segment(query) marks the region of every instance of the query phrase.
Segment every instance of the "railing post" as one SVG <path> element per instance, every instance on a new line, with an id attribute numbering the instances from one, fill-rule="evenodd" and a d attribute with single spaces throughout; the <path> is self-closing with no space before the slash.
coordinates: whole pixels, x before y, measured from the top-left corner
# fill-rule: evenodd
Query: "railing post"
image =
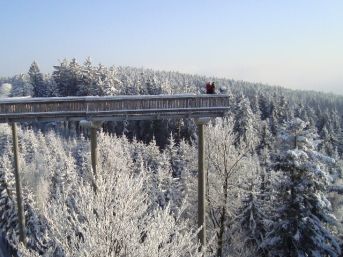
<path id="1" fill-rule="evenodd" d="M 202 227 L 199 233 L 199 238 L 202 248 L 206 245 L 206 181 L 205 158 L 205 148 L 204 127 L 209 122 L 209 118 L 197 119 L 198 135 L 198 228 Z"/>
<path id="2" fill-rule="evenodd" d="M 26 245 L 26 239 L 25 222 L 25 218 L 23 205 L 21 185 L 19 170 L 20 169 L 19 162 L 18 138 L 17 133 L 17 129 L 16 124 L 14 121 L 11 125 L 12 129 L 13 146 L 14 160 L 14 169 L 15 177 L 16 191 L 17 205 L 19 228 L 19 238 L 21 242 L 25 245 Z"/>

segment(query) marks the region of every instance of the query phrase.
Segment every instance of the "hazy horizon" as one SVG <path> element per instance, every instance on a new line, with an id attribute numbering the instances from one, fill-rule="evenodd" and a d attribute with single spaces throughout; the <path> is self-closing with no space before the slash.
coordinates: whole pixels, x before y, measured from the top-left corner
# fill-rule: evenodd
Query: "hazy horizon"
<path id="1" fill-rule="evenodd" d="M 54 65 L 64 58 L 76 58 L 81 64 L 89 55 L 95 64 L 139 67 L 218 77 L 280 86 L 293 89 L 311 90 L 343 94 L 343 73 L 340 69 L 343 65 L 343 18 L 341 14 L 343 7 L 343 1 L 265 1 L 261 2 L 249 1 L 181 1 L 163 2 L 155 0 L 125 2 L 127 1 L 70 1 L 64 0 L 56 2 L 35 0 L 31 1 L 20 0 L 11 2 L 0 2 L 0 7 L 2 11 L 0 27 L 2 38 L 0 45 L 0 76 L 8 76 L 27 72 L 32 61 L 36 60 L 43 72 L 52 72 Z"/>

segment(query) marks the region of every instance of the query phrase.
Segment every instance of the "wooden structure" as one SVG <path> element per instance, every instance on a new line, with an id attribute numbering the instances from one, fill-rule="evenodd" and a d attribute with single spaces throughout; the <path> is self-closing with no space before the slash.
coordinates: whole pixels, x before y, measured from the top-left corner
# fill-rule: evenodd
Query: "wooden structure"
<path id="1" fill-rule="evenodd" d="M 223 116 L 228 107 L 228 96 L 224 95 L 154 95 L 150 96 L 124 96 L 102 97 L 90 96 L 92 97 L 34 98 L 12 98 L 0 99 L 0 122 L 45 121 L 70 120 L 70 121 L 85 120 L 134 120 L 187 118 L 210 117 Z"/>
<path id="2" fill-rule="evenodd" d="M 33 121 L 84 121 L 88 122 L 91 130 L 91 143 L 92 167 L 96 181 L 97 152 L 96 129 L 102 121 L 119 120 L 151 120 L 162 119 L 193 118 L 197 119 L 197 123 L 199 135 L 198 178 L 198 225 L 202 228 L 199 234 L 199 240 L 203 246 L 206 242 L 206 227 L 205 220 L 206 203 L 205 199 L 206 173 L 204 162 L 204 126 L 208 120 L 208 117 L 216 117 L 225 116 L 229 107 L 229 96 L 225 95 L 198 95 L 184 94 L 182 95 L 160 95 L 138 96 L 110 96 L 100 97 L 96 96 L 84 97 L 35 98 L 8 98 L 0 99 L 0 123 L 11 123 L 13 134 L 13 146 L 15 157 L 15 166 L 17 191 L 18 213 L 20 229 L 20 240 L 25 243 L 25 223 L 22 205 L 20 187 L 16 122 Z"/>

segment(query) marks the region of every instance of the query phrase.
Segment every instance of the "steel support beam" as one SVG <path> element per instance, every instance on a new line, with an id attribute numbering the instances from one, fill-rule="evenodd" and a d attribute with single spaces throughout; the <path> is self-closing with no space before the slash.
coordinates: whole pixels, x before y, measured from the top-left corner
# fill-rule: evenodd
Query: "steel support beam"
<path id="1" fill-rule="evenodd" d="M 14 165 L 15 181 L 16 187 L 17 209 L 18 214 L 19 230 L 19 238 L 21 242 L 25 245 L 26 245 L 26 239 L 25 222 L 25 218 L 23 204 L 22 196 L 21 183 L 19 171 L 20 168 L 19 163 L 19 159 L 18 140 L 16 123 L 13 122 L 11 125 L 12 129 L 13 147 L 14 161 Z"/>

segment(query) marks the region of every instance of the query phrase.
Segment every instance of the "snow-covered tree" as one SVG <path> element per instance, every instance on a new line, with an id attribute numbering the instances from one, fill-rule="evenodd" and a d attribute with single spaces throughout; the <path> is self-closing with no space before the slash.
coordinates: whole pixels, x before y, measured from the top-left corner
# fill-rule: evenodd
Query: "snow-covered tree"
<path id="1" fill-rule="evenodd" d="M 274 138 L 269 128 L 269 119 L 264 120 L 266 121 L 261 121 L 260 124 L 260 132 L 259 136 L 260 138 L 260 142 L 258 148 L 259 154 L 261 155 L 263 151 L 267 150 L 267 151 L 271 150 L 274 144 Z"/>
<path id="2" fill-rule="evenodd" d="M 48 96 L 48 91 L 45 83 L 44 80 L 43 74 L 41 73 L 37 63 L 34 61 L 31 65 L 29 69 L 28 74 L 30 78 L 31 85 L 33 86 L 33 96 L 36 97 L 44 97 Z"/>
<path id="3" fill-rule="evenodd" d="M 286 257 L 291 256 L 295 257 L 310 256 L 339 256 L 340 252 L 339 246 L 337 240 L 330 230 L 330 226 L 334 226 L 335 220 L 331 212 L 331 206 L 325 195 L 327 185 L 330 179 L 326 166 L 332 164 L 332 159 L 323 155 L 316 151 L 316 143 L 317 136 L 315 132 L 308 129 L 308 124 L 297 118 L 286 124 L 280 135 L 279 150 L 275 157 L 273 164 L 275 171 L 279 173 L 279 180 L 276 184 L 278 193 L 275 199 L 274 220 L 270 230 L 267 234 L 266 238 L 261 247 L 268 251 L 270 256 Z"/>
<path id="4" fill-rule="evenodd" d="M 78 90 L 78 86 L 80 83 L 80 78 L 81 74 L 80 65 L 75 61 L 77 60 L 73 59 L 69 62 L 68 60 L 64 59 L 58 66 L 54 66 L 54 71 L 52 75 L 53 78 L 57 85 L 58 91 L 60 96 L 74 96 L 76 95 Z"/>
<path id="5" fill-rule="evenodd" d="M 19 74 L 14 77 L 11 84 L 12 84 L 12 87 L 11 96 L 17 97 L 28 96 L 32 96 L 33 94 L 33 88 L 31 82 L 30 84 L 30 79 L 28 75 L 26 74 Z"/>
<path id="6" fill-rule="evenodd" d="M 208 224 L 209 234 L 216 237 L 209 247 L 216 256 L 224 256 L 230 252 L 232 225 L 235 217 L 235 212 L 240 204 L 241 182 L 243 179 L 245 172 L 251 168 L 249 165 L 251 164 L 247 157 L 249 156 L 249 148 L 245 147 L 235 147 L 236 135 L 233 131 L 233 124 L 232 119 L 227 119 L 223 120 L 217 119 L 215 124 L 209 124 L 206 130 L 206 156 L 208 183 L 207 201 L 208 203 Z"/>
<path id="7" fill-rule="evenodd" d="M 14 176 L 10 171 L 11 162 L 8 155 L 2 157 L 0 160 L 0 213 L 1 217 L 0 222 L 0 228 L 1 234 L 6 235 L 6 239 L 9 244 L 13 247 L 15 247 L 19 240 L 19 235 L 18 219 L 17 215 L 15 195 L 14 188 L 15 188 L 14 181 Z"/>
<path id="8" fill-rule="evenodd" d="M 235 251 L 239 256 L 254 257 L 261 256 L 265 256 L 265 250 L 259 247 L 264 239 L 268 223 L 268 219 L 264 209 L 263 203 L 259 197 L 253 190 L 244 196 L 242 200 L 242 206 L 238 210 L 238 215 L 235 220 L 235 224 L 233 230 L 232 241 L 232 245 Z"/>
<path id="9" fill-rule="evenodd" d="M 100 89 L 101 95 L 109 95 L 114 96 L 112 95 L 117 95 L 122 85 L 121 81 L 119 81 L 116 75 L 116 71 L 112 66 L 111 68 L 104 70 L 100 70 L 100 76 L 98 79 L 98 86 Z"/>
<path id="10" fill-rule="evenodd" d="M 250 160 L 251 164 L 240 184 L 241 192 L 241 203 L 239 207 L 236 211 L 236 216 L 234 220 L 231 239 L 232 248 L 236 256 L 257 256 L 266 256 L 266 252 L 260 246 L 264 239 L 266 234 L 267 228 L 270 222 L 268 216 L 270 211 L 269 202 L 271 198 L 269 185 L 266 182 L 267 178 L 265 175 L 265 170 L 260 168 L 256 157 Z"/>
<path id="11" fill-rule="evenodd" d="M 257 123 L 256 118 L 251 109 L 249 100 L 242 95 L 243 96 L 240 96 L 235 107 L 235 117 L 236 115 L 234 129 L 238 136 L 238 140 L 237 144 L 243 144 L 243 143 L 250 146 L 254 148 L 258 142 L 257 131 Z"/>
<path id="12" fill-rule="evenodd" d="M 10 94 L 12 89 L 12 85 L 9 83 L 3 83 L 2 85 L 1 83 L 0 90 L 0 98 L 4 97 L 8 97 Z"/>
<path id="13" fill-rule="evenodd" d="M 96 194 L 93 190 L 91 181 L 87 177 L 76 175 L 63 179 L 63 183 L 58 183 L 60 190 L 56 189 L 56 183 L 51 184 L 52 196 L 47 207 L 43 209 L 43 214 L 47 221 L 52 233 L 51 237 L 55 240 L 44 253 L 44 256 L 176 256 L 203 256 L 198 250 L 197 235 L 196 231 L 183 216 L 183 208 L 172 211 L 168 203 L 163 208 L 156 206 L 147 186 L 151 173 L 142 165 L 139 173 L 136 172 L 131 156 L 130 148 L 126 145 L 127 141 L 100 133 L 99 138 L 98 175 L 96 179 L 97 187 Z M 38 256 L 35 252 L 20 246 L 21 256 Z M 67 155 L 69 147 L 65 145 L 64 147 L 56 149 L 62 157 Z M 68 171 L 75 169 L 65 161 L 63 167 Z M 60 139 L 54 137 L 57 145 L 61 146 Z M 63 177 L 65 172 L 58 174 Z"/>
<path id="14" fill-rule="evenodd" d="M 8 141 L 6 145 L 2 149 L 0 157 L 0 216 L 2 217 L 0 223 L 0 230 L 2 234 L 6 235 L 5 238 L 13 249 L 17 250 L 19 245 L 19 227 L 17 209 L 17 199 L 15 187 L 13 160 L 13 155 L 11 151 L 11 142 Z M 25 236 L 27 243 L 26 247 L 39 253 L 43 254 L 50 246 L 54 244 L 54 239 L 51 235 L 50 228 L 45 218 L 40 213 L 36 206 L 35 199 L 24 183 L 22 193 L 25 224 Z M 21 156 L 20 159 L 20 164 L 26 164 L 25 158 Z"/>

